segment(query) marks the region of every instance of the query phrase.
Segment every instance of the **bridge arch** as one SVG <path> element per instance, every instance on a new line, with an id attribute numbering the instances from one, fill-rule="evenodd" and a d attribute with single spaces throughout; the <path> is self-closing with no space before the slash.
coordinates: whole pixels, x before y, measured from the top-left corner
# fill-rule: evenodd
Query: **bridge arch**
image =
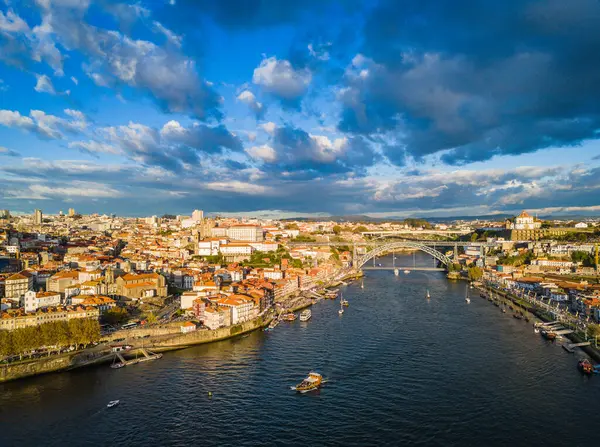
<path id="1" fill-rule="evenodd" d="M 354 267 L 358 269 L 362 268 L 367 262 L 377 256 L 394 251 L 394 250 L 408 248 L 420 250 L 430 255 L 439 261 L 447 267 L 453 263 L 446 255 L 431 247 L 417 242 L 405 241 L 397 241 L 382 245 L 376 246 L 374 249 L 361 256 L 355 257 L 354 263 Z"/>

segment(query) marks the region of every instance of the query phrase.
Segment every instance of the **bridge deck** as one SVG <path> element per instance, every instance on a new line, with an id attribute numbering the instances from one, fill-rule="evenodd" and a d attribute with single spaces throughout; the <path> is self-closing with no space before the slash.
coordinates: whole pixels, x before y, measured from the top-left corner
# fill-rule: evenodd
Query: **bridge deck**
<path id="1" fill-rule="evenodd" d="M 397 267 L 389 266 L 374 267 L 372 266 L 364 266 L 360 269 L 365 270 L 394 270 L 405 271 L 403 270 L 412 271 L 445 271 L 445 268 L 422 267 L 407 267 L 395 266 Z"/>

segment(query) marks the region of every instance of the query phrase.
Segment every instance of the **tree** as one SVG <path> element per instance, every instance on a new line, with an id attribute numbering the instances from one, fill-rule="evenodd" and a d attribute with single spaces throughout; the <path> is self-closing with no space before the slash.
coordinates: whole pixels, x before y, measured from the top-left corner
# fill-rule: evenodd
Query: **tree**
<path id="1" fill-rule="evenodd" d="M 334 227 L 333 225 L 332 231 L 337 235 L 339 235 L 340 234 L 342 230 L 341 226 L 337 225 L 335 225 Z"/>
<path id="2" fill-rule="evenodd" d="M 3 330 L 0 330 L 0 357 L 6 357 L 12 354 L 13 350 L 12 347 L 11 332 Z"/>
<path id="3" fill-rule="evenodd" d="M 358 234 L 358 233 L 362 233 L 368 231 L 368 227 L 367 229 L 364 225 L 360 225 L 356 227 L 355 227 L 353 231 L 353 233 Z"/>
<path id="4" fill-rule="evenodd" d="M 474 232 L 471 236 L 471 242 L 473 242 L 477 241 L 478 237 L 478 236 L 477 232 Z"/>
<path id="5" fill-rule="evenodd" d="M 286 224 L 284 227 L 284 229 L 289 230 L 299 230 L 299 228 L 297 224 L 295 223 L 289 223 L 291 224 Z"/>
<path id="6" fill-rule="evenodd" d="M 480 280 L 483 276 L 483 272 L 482 269 L 476 266 L 475 266 L 468 268 L 468 276 L 470 281 L 476 281 Z"/>
<path id="7" fill-rule="evenodd" d="M 118 307 L 114 307 L 103 314 L 102 319 L 104 323 L 111 325 L 117 325 L 123 323 L 128 320 L 129 316 L 126 310 L 122 308 Z"/>

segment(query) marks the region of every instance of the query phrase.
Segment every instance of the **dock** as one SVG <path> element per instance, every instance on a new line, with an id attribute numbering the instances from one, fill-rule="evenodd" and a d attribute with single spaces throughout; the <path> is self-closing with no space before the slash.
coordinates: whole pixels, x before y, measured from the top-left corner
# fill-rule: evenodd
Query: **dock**
<path id="1" fill-rule="evenodd" d="M 123 356 L 121 352 L 115 352 L 115 360 L 118 359 L 119 361 L 118 363 L 114 363 L 111 367 L 118 368 L 133 365 L 139 363 L 158 359 L 162 358 L 163 354 L 159 353 L 157 354 L 150 352 L 143 348 L 139 348 L 139 352 L 143 355 L 140 357 L 137 356 L 138 352 L 136 352 L 136 357 L 132 359 L 128 360 Z"/>

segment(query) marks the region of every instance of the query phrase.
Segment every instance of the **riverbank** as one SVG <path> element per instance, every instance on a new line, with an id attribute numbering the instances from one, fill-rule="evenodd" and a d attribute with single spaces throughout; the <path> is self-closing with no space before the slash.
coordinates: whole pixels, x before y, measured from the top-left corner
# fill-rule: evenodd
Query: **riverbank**
<path id="1" fill-rule="evenodd" d="M 494 289 L 494 293 L 502 300 L 530 313 L 541 322 L 551 322 L 555 320 L 543 310 L 520 298 L 515 295 L 500 290 Z M 581 346 L 580 349 L 597 362 L 600 362 L 600 350 L 590 344 L 589 346 Z M 575 332 L 563 335 L 574 343 L 580 343 L 585 341 Z M 486 289 L 477 289 L 483 293 L 489 293 Z"/>

